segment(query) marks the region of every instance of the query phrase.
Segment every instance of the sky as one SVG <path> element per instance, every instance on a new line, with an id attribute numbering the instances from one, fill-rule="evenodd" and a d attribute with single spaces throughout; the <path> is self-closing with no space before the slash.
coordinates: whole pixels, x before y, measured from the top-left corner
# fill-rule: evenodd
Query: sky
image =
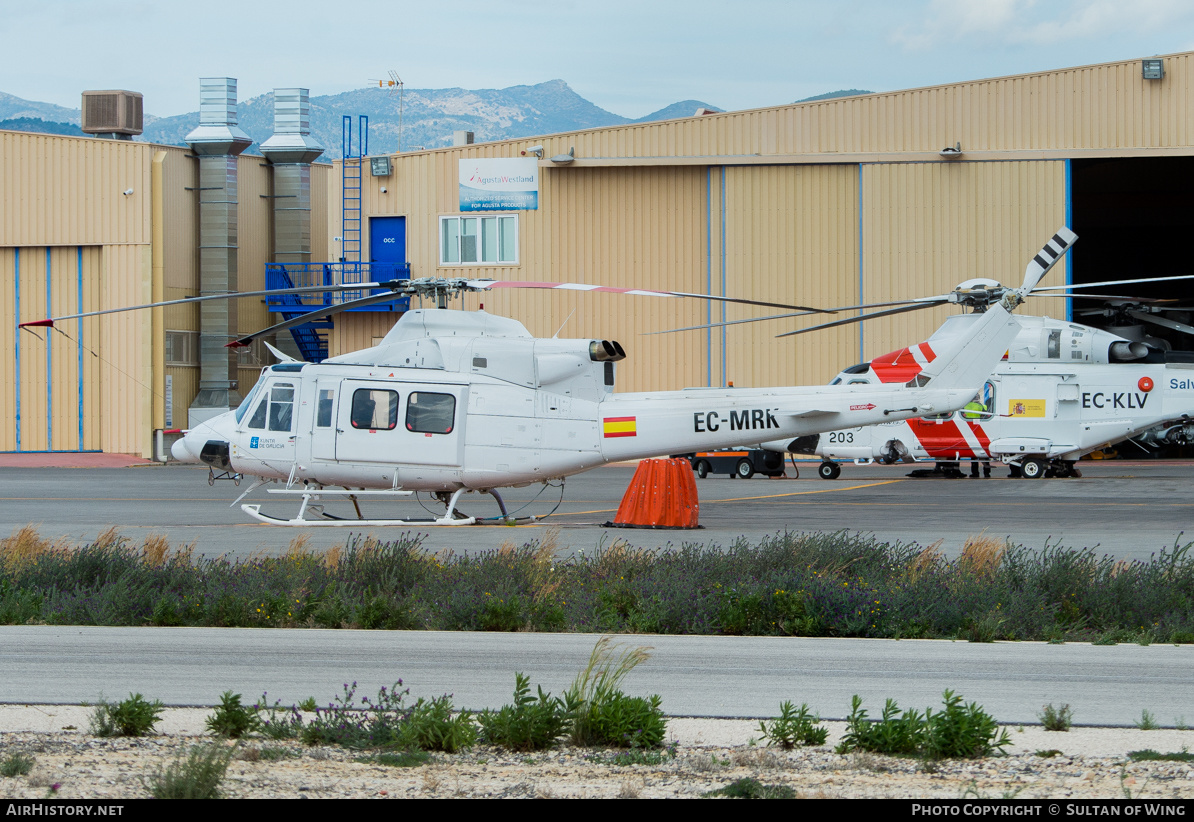
<path id="1" fill-rule="evenodd" d="M 307 87 L 313 96 L 366 87 L 396 71 L 408 88 L 499 88 L 562 79 L 584 98 L 616 114 L 635 119 L 679 100 L 696 99 L 730 111 L 772 106 L 839 89 L 893 90 L 1194 50 L 1194 4 L 1184 0 L 784 0 L 460 0 L 453 2 L 382 0 L 257 2 L 253 0 L 202 0 L 198 3 L 80 0 L 0 0 L 0 92 L 77 109 L 84 89 L 126 89 L 143 92 L 145 113 L 163 117 L 197 110 L 200 76 L 236 77 L 241 101 L 280 87 Z"/>

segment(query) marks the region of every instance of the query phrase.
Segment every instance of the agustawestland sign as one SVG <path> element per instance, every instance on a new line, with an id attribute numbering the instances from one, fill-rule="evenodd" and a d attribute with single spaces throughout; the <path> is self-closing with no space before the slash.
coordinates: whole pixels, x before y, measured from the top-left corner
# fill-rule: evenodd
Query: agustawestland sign
<path id="1" fill-rule="evenodd" d="M 539 174 L 537 160 L 532 158 L 459 159 L 459 189 L 460 211 L 488 211 L 537 210 Z"/>

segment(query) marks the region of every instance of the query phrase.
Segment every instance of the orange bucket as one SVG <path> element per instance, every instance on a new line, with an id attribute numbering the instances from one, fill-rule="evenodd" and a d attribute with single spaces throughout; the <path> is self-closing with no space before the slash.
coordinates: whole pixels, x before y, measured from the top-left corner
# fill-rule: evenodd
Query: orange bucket
<path id="1" fill-rule="evenodd" d="M 693 472 L 688 459 L 650 459 L 641 461 L 629 486 L 623 497 L 615 519 L 610 525 L 616 527 L 678 529 L 698 529 L 699 499 Z"/>

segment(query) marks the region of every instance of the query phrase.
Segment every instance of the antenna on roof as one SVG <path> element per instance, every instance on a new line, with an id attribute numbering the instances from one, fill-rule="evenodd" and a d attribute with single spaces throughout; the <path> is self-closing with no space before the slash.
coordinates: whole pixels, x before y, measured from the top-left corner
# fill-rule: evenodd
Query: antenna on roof
<path id="1" fill-rule="evenodd" d="M 370 80 L 369 83 L 377 83 L 378 87 L 384 89 L 388 90 L 390 96 L 397 94 L 399 98 L 398 135 L 398 153 L 402 151 L 403 108 L 404 84 L 402 80 L 395 70 L 388 70 L 388 79 L 382 80 Z"/>

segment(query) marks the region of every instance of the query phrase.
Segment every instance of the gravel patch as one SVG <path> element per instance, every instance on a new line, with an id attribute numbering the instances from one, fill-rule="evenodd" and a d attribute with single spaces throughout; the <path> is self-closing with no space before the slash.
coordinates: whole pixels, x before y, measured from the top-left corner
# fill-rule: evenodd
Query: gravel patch
<path id="1" fill-rule="evenodd" d="M 813 798 L 1101 798 L 1194 799 L 1194 764 L 1182 762 L 1131 762 L 1125 754 L 1135 750 L 1180 751 L 1194 741 L 1194 731 L 1079 727 L 1065 733 L 1047 732 L 1038 726 L 1009 727 L 1013 745 L 1003 757 L 935 762 L 862 754 L 837 755 L 832 751 L 845 723 L 827 722 L 831 737 L 825 746 L 786 752 L 758 744 L 758 721 L 670 718 L 667 732 L 675 754 L 654 765 L 617 765 L 612 752 L 562 746 L 550 751 L 524 755 L 483 747 L 458 755 L 433 754 L 429 763 L 410 769 L 379 764 L 369 753 L 256 739 L 240 742 L 222 787 L 226 796 L 236 798 L 452 798 L 695 798 L 745 777 L 792 788 L 798 796 Z M 119 799 L 149 796 L 142 781 L 197 744 L 222 744 L 202 732 L 210 709 L 168 709 L 154 736 L 136 739 L 100 739 L 86 734 L 91 709 L 78 706 L 0 706 L 0 759 L 17 752 L 36 758 L 31 774 L 0 779 L 0 797 L 41 798 L 56 784 L 61 798 Z M 1037 751 L 1059 751 L 1049 758 Z"/>

